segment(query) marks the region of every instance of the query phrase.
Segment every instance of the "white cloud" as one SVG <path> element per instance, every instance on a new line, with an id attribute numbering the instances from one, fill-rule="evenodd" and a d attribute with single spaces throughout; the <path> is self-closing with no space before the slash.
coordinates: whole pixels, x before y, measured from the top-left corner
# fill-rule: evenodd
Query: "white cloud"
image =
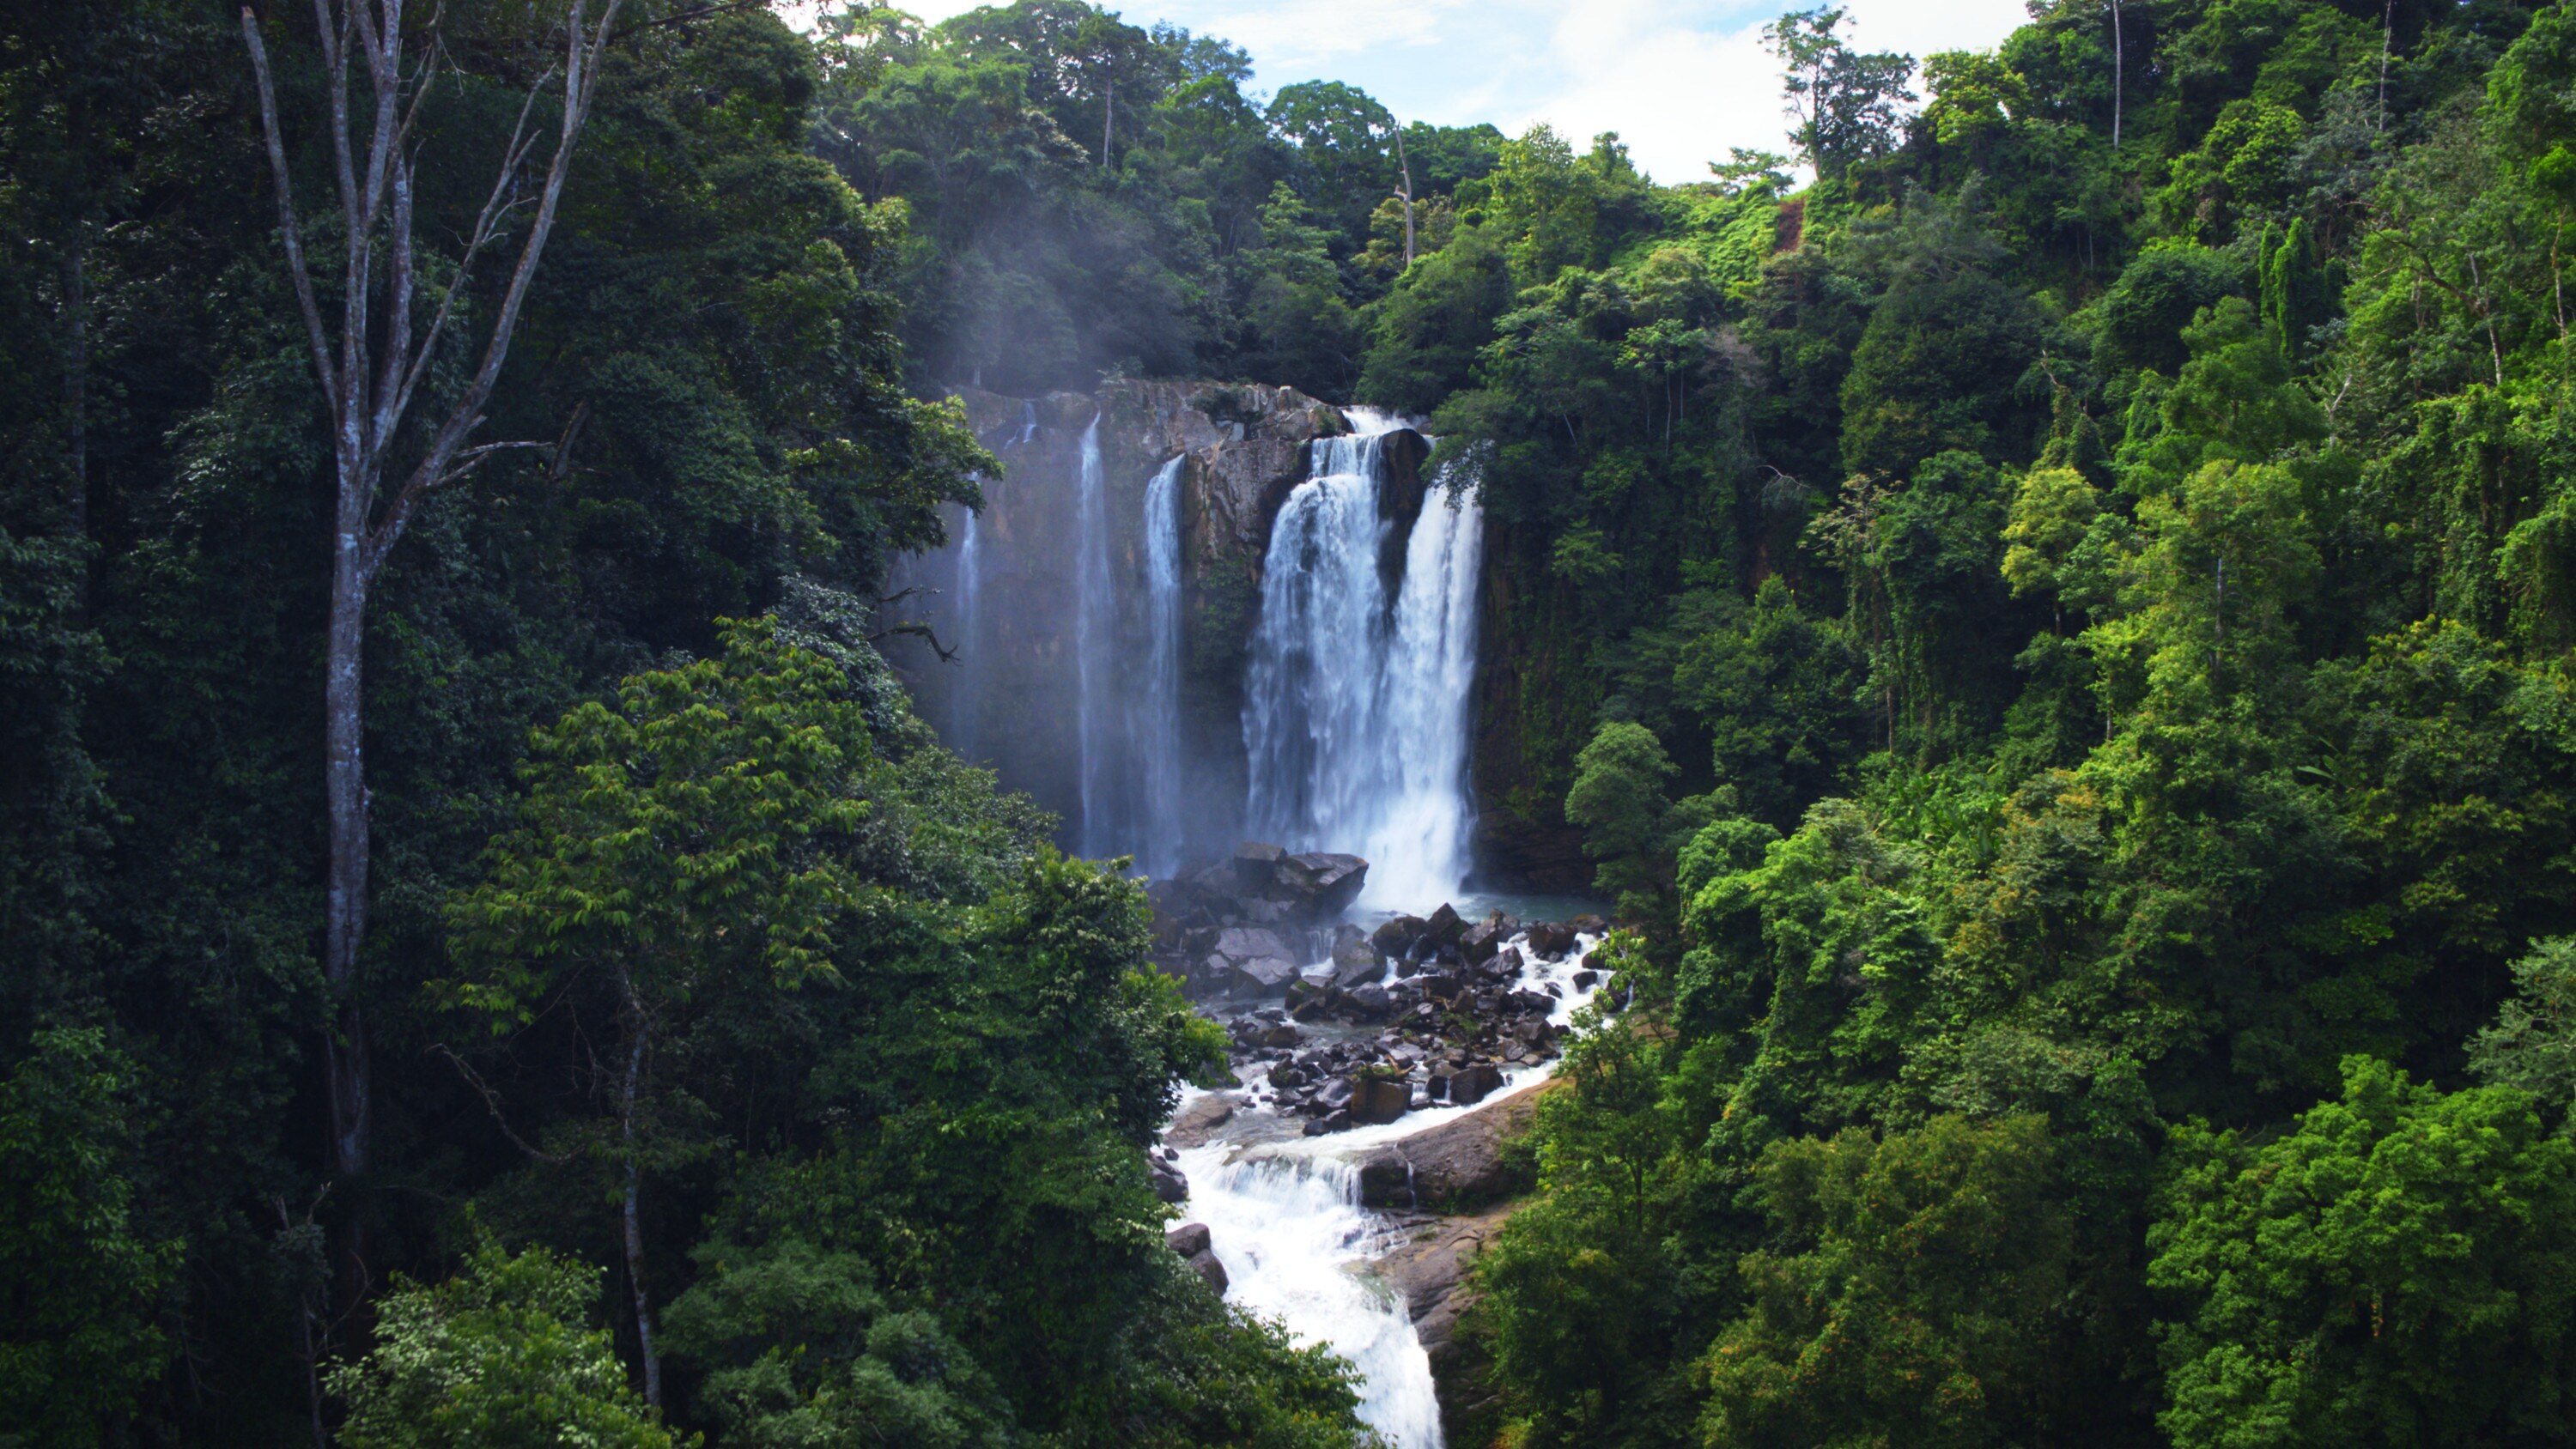
<path id="1" fill-rule="evenodd" d="M 1163 19 L 1242 45 L 1252 54 L 1263 89 L 1315 78 L 1343 79 L 1368 91 L 1401 117 L 1454 125 L 1490 120 L 1512 134 L 1543 120 L 1580 145 L 1602 131 L 1617 130 L 1641 166 L 1666 183 L 1697 179 L 1732 147 L 1785 149 L 1777 66 L 1760 47 L 1759 32 L 1790 0 L 1281 0 L 1109 0 L 1134 24 Z M 1925 56 L 1944 49 L 1990 49 L 2027 18 L 2022 0 L 1843 0 L 1853 43 Z M 904 7 L 931 22 L 975 8 L 968 0 L 922 0 Z"/>

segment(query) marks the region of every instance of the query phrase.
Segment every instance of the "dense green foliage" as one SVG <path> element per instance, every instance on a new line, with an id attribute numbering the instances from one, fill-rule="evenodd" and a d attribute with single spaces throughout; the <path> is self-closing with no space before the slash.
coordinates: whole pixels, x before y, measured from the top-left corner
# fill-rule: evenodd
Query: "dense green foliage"
<path id="1" fill-rule="evenodd" d="M 0 202 L 14 256 L 0 283 L 8 475 L 0 510 L 0 1443 L 537 1443 L 1354 1445 L 1348 1368 L 1225 1306 L 1167 1250 L 1141 1147 L 1215 1040 L 1146 963 L 1143 897 L 1119 875 L 1047 850 L 1048 820 L 939 748 L 872 647 L 890 554 L 935 543 L 989 461 L 950 408 L 907 386 L 906 289 L 964 214 L 853 188 L 833 127 L 938 81 L 799 34 L 763 7 L 628 0 L 517 340 L 477 441 L 529 439 L 420 511 L 375 594 L 366 652 L 376 900 L 358 982 L 344 999 L 322 979 L 321 670 L 330 449 L 280 247 L 238 7 L 209 0 L 12 5 L 0 19 Z M 442 295 L 528 91 L 561 60 L 565 3 L 412 6 L 417 220 L 431 305 Z M 322 61 L 308 6 L 260 13 L 311 244 L 335 247 Z M 324 1040 L 355 1006 L 374 1067 L 372 1167 L 340 1178 L 325 1151 Z M 485 260 L 453 298 L 465 316 L 488 316 L 504 280 Z M 461 385 L 462 344 L 428 372 L 424 413 Z M 1025 75 L 961 60 L 977 86 Z"/>
<path id="2" fill-rule="evenodd" d="M 486 433 L 531 441 L 423 510 L 380 583 L 366 641 L 377 893 L 361 978 L 344 998 L 321 975 L 320 671 L 328 449 L 267 194 L 235 9 L 209 0 L 63 0 L 0 11 L 0 369 L 0 1308 L 0 1444 L 512 1443 L 1346 1445 L 1363 1442 L 1345 1367 L 1224 1306 L 1165 1249 L 1140 1147 L 1219 1044 L 1153 974 L 1138 891 L 1044 846 L 1047 821 L 938 747 L 873 649 L 889 555 L 934 544 L 987 460 L 938 391 L 1083 387 L 1114 371 L 1268 380 L 1423 412 L 1481 489 L 1491 570 L 1478 777 L 1494 833 L 1581 845 L 1630 928 L 1601 949 L 1624 1013 L 1585 1016 L 1528 1142 L 1540 1185 L 1491 1242 L 1466 1328 L 1492 1382 L 1464 1433 L 1517 1445 L 2569 1444 L 2576 1431 L 2576 394 L 2561 263 L 2576 196 L 2576 14 L 2519 0 L 2057 0 L 1988 54 L 1865 54 L 1824 10 L 1776 23 L 1796 158 L 1739 149 L 1702 181 L 1642 176 L 1617 140 L 1410 124 L 1331 81 L 1254 96 L 1240 50 L 1066 0 L 1026 0 L 932 25 L 856 6 L 802 37 L 760 6 L 634 0 Z M 565 6 L 450 0 L 418 129 L 423 236 L 463 235 Z M 372 1025 L 376 1166 L 331 1177 L 320 1058 L 353 1007 Z M 264 13 L 303 195 L 329 194 L 316 40 L 301 6 Z"/>
<path id="3" fill-rule="evenodd" d="M 2567 1172 L 2576 917 L 2576 674 L 2563 539 L 2572 377 L 2559 262 L 2576 168 L 2576 18 L 2559 6 L 2159 0 L 2046 4 L 1996 51 L 1904 66 L 1847 50 L 1827 13 L 1774 27 L 1810 184 L 1795 191 L 1752 155 L 1700 182 L 1654 187 L 1606 139 L 1588 153 L 1535 133 L 1459 194 L 1460 231 L 1373 312 L 1369 378 L 1412 376 L 1442 356 L 1434 430 L 1480 467 L 1491 541 L 1511 582 L 1500 671 L 1485 678 L 1487 807 L 1580 838 L 1637 927 L 1618 983 L 1642 1008 L 1578 1041 L 1533 1137 L 1542 1186 L 1484 1260 L 1481 1328 L 1501 1398 L 1473 1433 L 1540 1444 L 2531 1444 L 2576 1442 Z M 1459 344 L 1451 267 L 1493 266 L 1512 299 L 1473 351 Z"/>
<path id="4" fill-rule="evenodd" d="M 1367 342 L 1359 313 L 1384 297 L 1407 261 L 1405 204 L 1393 198 L 1410 183 L 1418 250 L 1431 253 L 1455 230 L 1454 191 L 1493 169 L 1504 139 L 1494 127 L 1448 128 L 1400 120 L 1364 93 L 1336 82 L 1293 83 L 1267 99 L 1247 93 L 1250 57 L 1222 41 L 1161 23 L 1144 30 L 1078 0 L 1014 0 L 924 28 L 897 11 L 858 5 L 825 20 L 827 72 L 819 147 L 867 197 L 901 199 L 913 223 L 896 280 L 909 306 L 903 325 L 918 381 L 1031 395 L 1053 388 L 1090 388 L 1103 373 L 1198 376 L 1290 383 L 1335 400 L 1349 400 Z"/>

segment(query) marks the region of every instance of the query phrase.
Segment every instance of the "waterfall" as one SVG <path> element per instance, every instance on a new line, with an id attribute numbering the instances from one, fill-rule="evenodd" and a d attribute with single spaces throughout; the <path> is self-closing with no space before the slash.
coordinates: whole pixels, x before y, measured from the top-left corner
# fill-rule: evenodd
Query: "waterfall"
<path id="1" fill-rule="evenodd" d="M 1142 865 L 1154 875 L 1168 874 L 1177 867 L 1181 845 L 1181 730 L 1179 688 L 1179 659 L 1182 628 L 1180 510 L 1180 483 L 1185 458 L 1177 455 L 1152 477 L 1145 493 L 1143 526 L 1149 642 L 1143 685 L 1136 693 L 1129 737 L 1139 756 Z"/>
<path id="2" fill-rule="evenodd" d="M 1115 688 L 1115 608 L 1107 531 L 1105 484 L 1098 437 L 1100 417 L 1096 412 L 1080 440 L 1076 540 L 1076 659 L 1078 690 L 1079 794 L 1081 810 L 1080 854 L 1094 859 L 1108 853 L 1116 834 L 1106 816 L 1112 793 L 1112 733 L 1107 714 Z"/>
<path id="3" fill-rule="evenodd" d="M 1380 1279 L 1348 1270 L 1383 1244 L 1386 1225 L 1359 1204 L 1358 1170 L 1348 1161 L 1272 1157 L 1228 1163 L 1231 1148 L 1223 1143 L 1182 1153 L 1181 1164 L 1192 1185 L 1186 1215 L 1209 1226 L 1216 1254 L 1228 1273 L 1228 1300 L 1280 1321 L 1303 1342 L 1327 1344 L 1360 1371 L 1360 1416 L 1399 1449 L 1439 1449 L 1443 1442 L 1431 1365 L 1400 1296 Z"/>
<path id="4" fill-rule="evenodd" d="M 978 510 L 965 509 L 955 566 L 957 648 L 963 658 L 965 651 L 974 649 L 980 602 L 981 565 Z M 975 759 L 977 697 L 971 687 L 963 682 L 951 695 L 951 745 L 961 759 Z"/>
<path id="5" fill-rule="evenodd" d="M 1367 901 L 1410 908 L 1457 893 L 1467 871 L 1472 823 L 1465 768 L 1476 627 L 1474 592 L 1482 546 L 1482 513 L 1472 501 L 1447 486 L 1430 490 L 1406 544 L 1400 587 L 1390 602 L 1379 563 L 1395 524 L 1381 515 L 1384 436 L 1397 425 L 1384 416 L 1353 408 L 1358 434 L 1316 442 L 1308 480 L 1291 493 L 1275 523 L 1265 560 L 1260 615 L 1247 674 L 1242 726 L 1251 777 L 1245 818 L 1253 834 L 1294 848 L 1351 851 L 1371 860 Z"/>
<path id="6" fill-rule="evenodd" d="M 975 760 L 982 695 L 981 622 L 983 570 L 980 510 L 965 510 L 959 540 L 955 569 L 958 645 L 965 666 L 951 690 L 951 746 L 962 759 Z M 1002 448 L 1006 453 L 1025 446 L 1035 435 L 1038 425 L 1034 403 L 1023 403 L 1021 433 Z M 998 503 L 994 495 L 1000 480 L 979 477 L 988 510 Z"/>

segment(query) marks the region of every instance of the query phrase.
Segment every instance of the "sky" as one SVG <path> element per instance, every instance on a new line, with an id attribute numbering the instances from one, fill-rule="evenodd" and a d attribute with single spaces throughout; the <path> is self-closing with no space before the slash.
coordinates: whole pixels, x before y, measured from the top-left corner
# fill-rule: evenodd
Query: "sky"
<path id="1" fill-rule="evenodd" d="M 1251 52 L 1262 91 L 1317 78 L 1357 84 L 1404 120 L 1455 126 L 1489 120 L 1514 135 L 1543 120 L 1580 145 L 1602 131 L 1617 130 L 1639 165 L 1665 184 L 1699 179 L 1732 148 L 1786 150 L 1776 63 L 1759 48 L 1759 28 L 1791 5 L 1787 0 L 1264 0 L 1108 0 L 1133 25 L 1163 20 L 1229 40 Z M 2022 0 L 1840 0 L 1849 15 L 1844 33 L 1859 47 L 1925 56 L 1948 49 L 1990 49 L 2028 17 Z M 900 6 L 931 22 L 974 8 L 974 0 L 917 0 Z"/>

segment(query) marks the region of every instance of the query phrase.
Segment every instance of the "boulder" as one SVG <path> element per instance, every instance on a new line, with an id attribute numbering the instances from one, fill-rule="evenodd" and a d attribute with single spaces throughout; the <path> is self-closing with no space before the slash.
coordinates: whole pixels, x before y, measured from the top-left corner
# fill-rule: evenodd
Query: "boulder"
<path id="1" fill-rule="evenodd" d="M 1481 964 L 1495 958 L 1510 935 L 1500 921 L 1486 921 L 1465 929 L 1458 938 L 1457 944 L 1465 960 L 1471 964 Z"/>
<path id="2" fill-rule="evenodd" d="M 1345 994 L 1345 1006 L 1351 1016 L 1358 1021 L 1372 1023 L 1386 1020 L 1392 1014 L 1393 1004 L 1391 996 L 1384 986 L 1369 983 Z"/>
<path id="3" fill-rule="evenodd" d="M 1527 939 L 1530 950 L 1538 956 L 1548 959 L 1560 959 L 1575 947 L 1576 941 L 1575 932 L 1571 926 L 1554 922 L 1540 922 L 1527 927 Z"/>
<path id="4" fill-rule="evenodd" d="M 1374 981 L 1384 973 L 1384 962 L 1376 947 L 1353 931 L 1351 937 L 1336 945 L 1332 956 L 1333 968 L 1330 980 L 1332 985 L 1346 989 Z"/>
<path id="5" fill-rule="evenodd" d="M 1303 1130 L 1305 1135 L 1316 1136 L 1348 1130 L 1352 1126 L 1351 1114 L 1346 1110 L 1337 1108 L 1309 1121 Z"/>
<path id="6" fill-rule="evenodd" d="M 1222 1297 L 1231 1285 L 1225 1270 L 1213 1252 L 1211 1231 L 1203 1224 L 1186 1223 L 1167 1231 L 1167 1244 Z"/>
<path id="7" fill-rule="evenodd" d="M 1422 918 L 1408 915 L 1398 915 L 1379 925 L 1369 938 L 1383 955 L 1403 958 L 1426 931 L 1428 923 Z"/>
<path id="8" fill-rule="evenodd" d="M 1516 1183 L 1505 1159 L 1505 1144 L 1526 1131 L 1534 1115 L 1537 1094 L 1549 1085 L 1542 1083 L 1368 1151 L 1359 1162 L 1362 1203 L 1375 1208 L 1411 1209 L 1479 1203 L 1498 1199 L 1526 1184 Z"/>
<path id="9" fill-rule="evenodd" d="M 1219 962 L 1224 988 L 1242 994 L 1259 996 L 1280 994 L 1297 975 L 1295 953 L 1280 932 L 1263 927 L 1230 927 L 1222 932 L 1209 960 Z"/>
<path id="10" fill-rule="evenodd" d="M 1449 1083 L 1448 1100 L 1463 1105 L 1471 1105 L 1481 1101 L 1502 1085 L 1502 1076 L 1500 1070 L 1489 1064 L 1480 1064 L 1461 1069 L 1452 1076 Z"/>
<path id="11" fill-rule="evenodd" d="M 1352 1079 L 1352 1093 L 1349 1108 L 1354 1123 L 1372 1125 L 1394 1122 L 1410 1109 L 1411 1089 L 1405 1081 L 1362 1076 Z"/>
<path id="12" fill-rule="evenodd" d="M 1238 995 L 1265 996 L 1281 994 L 1297 974 L 1297 967 L 1285 957 L 1256 957 L 1230 962 L 1231 972 L 1226 988 Z"/>
<path id="13" fill-rule="evenodd" d="M 1181 1147 L 1196 1147 L 1212 1139 L 1216 1129 L 1231 1121 L 1237 1105 L 1235 1093 L 1210 1093 L 1194 1100 L 1178 1112 L 1163 1135 L 1164 1142 Z"/>
<path id="14" fill-rule="evenodd" d="M 1586 989 L 1592 987 L 1599 979 L 1598 973 L 1589 967 L 1575 971 L 1571 978 L 1572 984 L 1578 989 Z"/>
<path id="15" fill-rule="evenodd" d="M 1286 857 L 1277 862 L 1270 883 L 1273 891 L 1288 898 L 1288 904 L 1308 918 L 1321 920 L 1341 914 L 1357 897 L 1364 885 L 1369 864 L 1359 857 L 1339 854 L 1311 853 Z"/>
<path id="16" fill-rule="evenodd" d="M 1573 918 L 1566 924 L 1573 930 L 1582 934 L 1597 936 L 1604 934 L 1608 928 L 1607 922 L 1600 916 L 1593 914 L 1583 914 Z"/>
<path id="17" fill-rule="evenodd" d="M 1256 842 L 1245 842 L 1237 846 L 1232 859 L 1234 882 L 1238 891 L 1248 894 L 1260 891 L 1271 883 L 1286 853 L 1279 846 Z"/>
<path id="18" fill-rule="evenodd" d="M 1150 1158 L 1149 1163 L 1149 1174 L 1154 1191 L 1160 1200 L 1168 1204 L 1177 1204 L 1186 1200 L 1189 1194 L 1187 1179 L 1178 1168 L 1159 1158 Z"/>
<path id="19" fill-rule="evenodd" d="M 1422 936 L 1437 945 L 1454 945 L 1467 927 L 1452 905 L 1444 903 L 1426 921 Z"/>

